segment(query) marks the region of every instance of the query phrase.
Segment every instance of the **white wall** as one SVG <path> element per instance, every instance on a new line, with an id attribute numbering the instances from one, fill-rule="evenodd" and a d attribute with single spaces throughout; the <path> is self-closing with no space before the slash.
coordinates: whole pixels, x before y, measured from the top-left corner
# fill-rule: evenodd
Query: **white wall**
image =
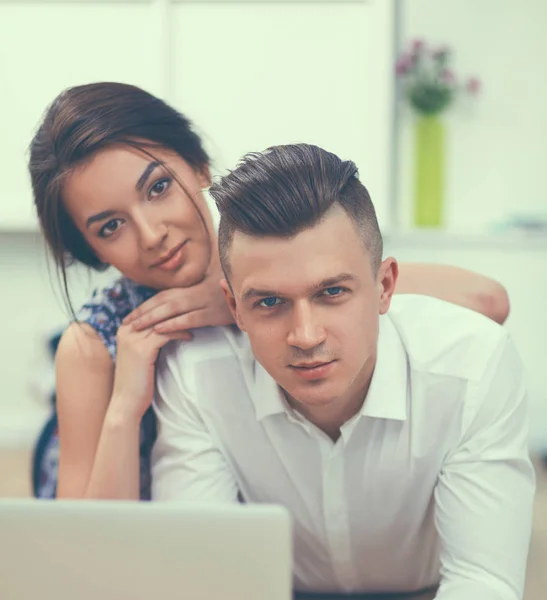
<path id="1" fill-rule="evenodd" d="M 393 101 L 393 0 L 370 0 L 347 2 L 337 0 L 317 2 L 250 2 L 245 5 L 237 2 L 177 4 L 173 12 L 173 28 L 179 33 L 172 38 L 173 60 L 177 66 L 172 95 L 175 105 L 190 113 L 207 136 L 215 164 L 221 172 L 232 167 L 244 153 L 263 149 L 271 145 L 298 142 L 314 143 L 356 162 L 376 204 L 379 220 L 384 227 L 389 226 L 389 204 L 391 172 L 391 117 Z"/>
<path id="2" fill-rule="evenodd" d="M 484 230 L 508 215 L 516 213 L 541 213 L 547 217 L 547 194 L 545 186 L 545 170 L 547 163 L 547 82 L 545 67 L 547 52 L 547 1 L 538 0 L 402 0 L 404 42 L 420 37 L 433 44 L 447 44 L 455 51 L 453 66 L 460 76 L 477 75 L 483 83 L 483 89 L 477 100 L 463 102 L 452 108 L 447 115 L 447 178 L 446 189 L 447 227 L 459 231 Z M 402 159 L 399 186 L 404 207 L 403 222 L 409 224 L 412 187 L 412 116 L 408 109 L 401 114 Z"/>

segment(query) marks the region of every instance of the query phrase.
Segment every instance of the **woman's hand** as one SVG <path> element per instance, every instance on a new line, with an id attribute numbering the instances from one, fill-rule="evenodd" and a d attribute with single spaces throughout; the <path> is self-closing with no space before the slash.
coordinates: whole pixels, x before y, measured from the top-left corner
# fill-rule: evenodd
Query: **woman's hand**
<path id="1" fill-rule="evenodd" d="M 170 333 L 158 333 L 152 328 L 148 328 L 138 331 L 131 325 L 121 324 L 117 334 L 117 354 L 112 397 L 108 410 L 110 414 L 125 420 L 130 419 L 135 420 L 139 423 L 152 401 L 154 389 L 155 365 L 159 350 L 168 342 L 172 340 L 191 340 L 191 334 L 185 331 L 178 331 Z"/>
<path id="2" fill-rule="evenodd" d="M 124 320 L 124 325 L 131 324 L 137 332 L 152 327 L 155 332 L 165 334 L 185 331 L 189 329 L 207 326 L 227 325 L 231 324 L 235 321 L 226 302 L 219 282 L 223 274 L 216 271 L 210 274 L 200 283 L 188 288 L 175 288 L 161 291 L 134 310 Z"/>

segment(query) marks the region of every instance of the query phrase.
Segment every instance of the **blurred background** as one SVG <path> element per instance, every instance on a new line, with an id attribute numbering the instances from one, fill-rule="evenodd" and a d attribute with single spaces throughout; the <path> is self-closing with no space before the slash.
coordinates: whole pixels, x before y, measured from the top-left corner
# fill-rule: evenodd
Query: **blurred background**
<path id="1" fill-rule="evenodd" d="M 540 475 L 533 548 L 534 577 L 527 598 L 537 600 L 547 596 L 547 493 L 540 458 L 547 450 L 547 202 L 544 182 L 547 158 L 547 80 L 544 63 L 547 52 L 547 2 L 543 0 L 307 0 L 193 0 L 0 0 L 0 164 L 3 192 L 0 198 L 0 313 L 5 316 L 0 346 L 0 495 L 28 494 L 30 475 L 29 457 L 39 432 L 49 414 L 54 372 L 49 341 L 68 319 L 53 269 L 49 269 L 33 209 L 26 164 L 28 144 L 44 109 L 62 89 L 73 85 L 106 80 L 136 84 L 163 98 L 188 115 L 206 141 L 216 175 L 233 166 L 244 153 L 280 143 L 303 141 L 318 144 L 356 163 L 374 201 L 389 252 L 401 261 L 445 263 L 469 268 L 499 280 L 508 290 L 512 310 L 506 326 L 516 341 L 527 369 L 531 412 L 530 443 Z M 78 307 L 97 283 L 113 277 L 75 270 L 69 280 L 74 304 Z"/>

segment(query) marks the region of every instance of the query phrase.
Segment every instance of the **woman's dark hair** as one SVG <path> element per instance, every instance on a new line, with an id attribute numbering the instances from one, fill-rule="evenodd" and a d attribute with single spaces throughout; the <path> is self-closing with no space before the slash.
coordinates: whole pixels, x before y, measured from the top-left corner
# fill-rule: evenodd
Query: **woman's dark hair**
<path id="1" fill-rule="evenodd" d="M 358 179 L 358 171 L 354 162 L 341 159 L 336 155 L 316 146 L 305 143 L 271 147 L 261 153 L 250 153 L 243 157 L 236 169 L 230 172 L 211 187 L 210 192 L 219 210 L 221 217 L 218 236 L 220 259 L 226 278 L 230 275 L 229 252 L 235 231 L 257 237 L 271 236 L 289 238 L 308 228 L 315 226 L 334 205 L 341 205 L 360 233 L 365 247 L 369 253 L 375 275 L 382 261 L 383 243 L 374 208 L 367 189 Z"/>
<path id="2" fill-rule="evenodd" d="M 162 100 L 135 86 L 111 82 L 101 82 L 69 88 L 61 93 L 49 107 L 30 145 L 29 168 L 35 205 L 41 228 L 53 257 L 62 277 L 64 291 L 70 307 L 66 273 L 66 267 L 72 262 L 77 261 L 97 270 L 102 270 L 109 266 L 101 263 L 69 215 L 63 201 L 63 183 L 74 168 L 88 160 L 99 151 L 115 144 L 124 144 L 138 149 L 152 157 L 151 149 L 160 147 L 175 152 L 198 172 L 207 167 L 209 160 L 200 138 L 193 130 L 189 120 Z"/>

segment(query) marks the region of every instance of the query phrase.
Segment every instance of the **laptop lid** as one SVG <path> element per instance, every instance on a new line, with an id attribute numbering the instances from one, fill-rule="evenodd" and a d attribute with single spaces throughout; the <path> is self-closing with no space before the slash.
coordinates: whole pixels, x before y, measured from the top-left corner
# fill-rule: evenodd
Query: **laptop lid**
<path id="1" fill-rule="evenodd" d="M 291 526 L 288 512 L 281 507 L 266 505 L 238 505 L 92 501 L 1 500 L 0 505 L 0 598 L 8 600 L 165 600 L 176 599 L 211 600 L 290 600 L 292 586 Z"/>

